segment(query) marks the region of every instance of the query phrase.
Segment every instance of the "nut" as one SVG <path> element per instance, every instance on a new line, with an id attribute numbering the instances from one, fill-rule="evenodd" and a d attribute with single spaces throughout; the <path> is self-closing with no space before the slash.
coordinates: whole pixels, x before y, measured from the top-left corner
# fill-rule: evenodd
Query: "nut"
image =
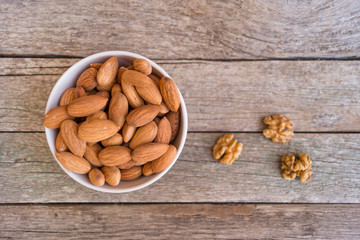
<path id="1" fill-rule="evenodd" d="M 43 123 L 47 128 L 54 129 L 59 128 L 62 121 L 69 119 L 74 119 L 74 117 L 70 116 L 67 111 L 67 106 L 58 106 L 60 107 L 56 107 L 47 112 L 44 118 Z"/>
<path id="2" fill-rule="evenodd" d="M 178 110 L 180 106 L 180 95 L 176 86 L 176 85 L 173 80 L 167 77 L 163 77 L 160 81 L 160 90 L 163 97 L 164 101 L 166 105 L 170 110 L 174 112 L 178 111 Z"/>
<path id="3" fill-rule="evenodd" d="M 86 121 L 81 124 L 79 128 L 78 133 L 79 138 L 87 142 L 96 142 L 101 141 L 107 139 L 116 134 L 119 130 L 119 126 L 115 123 L 109 120 L 105 120 L 95 119 L 94 120 Z"/>
<path id="4" fill-rule="evenodd" d="M 278 142 L 282 143 L 286 142 L 290 140 L 294 134 L 292 128 L 293 130 L 293 126 L 290 119 L 285 117 L 281 115 L 273 115 L 265 118 L 264 121 L 265 124 L 269 125 L 268 128 L 263 130 L 263 134 L 266 138 L 270 138 L 274 142 Z"/>
<path id="5" fill-rule="evenodd" d="M 136 131 L 129 144 L 130 149 L 134 149 L 141 145 L 148 143 L 153 142 L 157 134 L 158 130 L 158 128 L 155 122 L 153 121 L 151 121 L 151 122 L 141 127 Z"/>
<path id="6" fill-rule="evenodd" d="M 143 59 L 136 59 L 135 61 L 134 59 L 133 65 L 135 70 L 141 72 L 146 75 L 147 75 L 151 74 L 152 70 L 152 66 L 151 65 L 147 60 Z"/>
<path id="7" fill-rule="evenodd" d="M 304 183 L 308 182 L 310 180 L 312 172 L 311 167 L 312 161 L 308 155 L 303 153 L 299 153 L 297 158 L 295 155 L 291 154 L 286 155 L 282 157 L 282 162 L 281 169 L 283 170 L 282 174 L 283 178 L 287 179 L 288 180 L 292 180 L 296 178 L 296 176 L 300 176 L 300 181 Z"/>
<path id="8" fill-rule="evenodd" d="M 118 133 L 116 133 L 116 134 L 109 138 L 101 141 L 101 143 L 104 147 L 115 146 L 119 145 L 120 146 L 123 142 L 123 137 Z"/>
<path id="9" fill-rule="evenodd" d="M 86 142 L 78 137 L 78 130 L 79 126 L 78 125 L 75 121 L 71 120 L 66 120 L 61 123 L 61 125 L 60 132 L 64 141 L 66 145 L 74 155 L 81 157 L 83 157 L 84 154 L 86 150 Z"/>
<path id="10" fill-rule="evenodd" d="M 134 167 L 127 169 L 121 169 L 121 180 L 130 181 L 130 180 L 134 180 L 138 178 L 142 175 L 142 166 L 134 166 Z"/>
<path id="11" fill-rule="evenodd" d="M 92 184 L 96 186 L 103 186 L 105 182 L 105 177 L 103 173 L 98 169 L 97 168 L 93 168 L 88 174 L 89 179 Z"/>
<path id="12" fill-rule="evenodd" d="M 235 159 L 239 157 L 241 153 L 243 148 L 243 144 L 241 143 L 237 143 L 237 139 L 233 139 L 234 135 L 232 134 L 225 134 L 217 140 L 216 144 L 213 147 L 213 157 L 218 160 L 219 158 L 221 163 L 228 165 L 231 165 Z"/>
<path id="13" fill-rule="evenodd" d="M 118 61 L 117 57 L 111 57 L 100 67 L 97 73 L 97 80 L 98 84 L 97 89 L 100 90 L 110 91 L 113 85 L 115 84 L 116 80 L 115 78 L 118 71 Z"/>
<path id="14" fill-rule="evenodd" d="M 156 117 L 160 110 L 160 106 L 158 105 L 154 105 L 148 104 L 150 105 L 145 105 L 137 108 L 133 110 L 127 115 L 126 120 L 127 123 L 132 126 L 137 127 L 143 126 L 150 122 Z"/>
<path id="15" fill-rule="evenodd" d="M 68 106 L 67 111 L 70 116 L 77 117 L 84 117 L 89 116 L 99 111 L 104 107 L 106 106 L 108 99 L 105 98 L 101 96 L 95 95 L 90 95 L 88 96 L 84 96 L 76 99 L 71 102 Z"/>
<path id="16" fill-rule="evenodd" d="M 85 159 L 81 157 L 79 157 L 69 152 L 57 152 L 55 153 L 56 157 L 64 168 L 71 172 L 74 172 L 80 174 L 84 174 L 88 173 L 91 169 L 90 163 Z"/>
<path id="17" fill-rule="evenodd" d="M 106 166 L 115 166 L 123 164 L 131 160 L 131 151 L 129 148 L 121 146 L 110 146 L 112 147 L 107 147 L 100 151 L 101 152 L 97 155 L 101 163 Z"/>
<path id="18" fill-rule="evenodd" d="M 101 170 L 104 175 L 106 183 L 107 183 L 112 186 L 117 186 L 119 183 L 121 178 L 121 174 L 119 169 L 117 167 L 111 166 L 105 166 L 101 168 Z"/>
<path id="19" fill-rule="evenodd" d="M 98 84 L 96 80 L 97 73 L 97 69 L 92 67 L 87 69 L 80 75 L 80 76 L 77 81 L 76 86 L 82 86 L 85 91 L 90 91 L 95 88 Z"/>

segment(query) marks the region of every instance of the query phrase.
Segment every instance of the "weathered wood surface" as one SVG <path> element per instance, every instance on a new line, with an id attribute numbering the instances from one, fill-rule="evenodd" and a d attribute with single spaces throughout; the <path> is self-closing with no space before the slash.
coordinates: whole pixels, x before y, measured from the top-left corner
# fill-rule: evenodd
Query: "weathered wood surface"
<path id="1" fill-rule="evenodd" d="M 28 239 L 105 239 L 351 239 L 351 240 L 360 238 L 360 205 L 258 205 L 250 204 L 246 205 L 238 204 L 215 205 L 211 204 L 185 204 L 139 205 L 135 204 L 117 205 L 81 205 L 52 205 L 46 206 L 40 205 L 0 206 L 1 238 Z"/>
<path id="2" fill-rule="evenodd" d="M 43 133 L 1 133 L 0 138 L 0 203 L 10 203 L 83 202 L 209 202 L 244 202 L 319 203 L 360 203 L 360 141 L 359 134 L 296 134 L 290 142 L 285 144 L 276 144 L 256 133 L 234 134 L 244 145 L 243 155 L 231 166 L 225 166 L 212 159 L 211 148 L 221 133 L 189 133 L 186 145 L 178 161 L 164 177 L 150 186 L 135 192 L 124 194 L 107 194 L 90 190 L 75 182 L 62 171 L 50 153 Z M 280 171 L 280 161 L 282 154 L 306 152 L 313 160 L 313 178 L 306 184 L 302 184 L 299 180 L 289 181 L 282 179 Z"/>
<path id="3" fill-rule="evenodd" d="M 189 115 L 189 131 L 261 131 L 263 127 L 262 120 L 265 116 L 277 113 L 285 114 L 293 121 L 296 131 L 337 131 L 360 132 L 360 62 L 356 61 L 257 61 L 253 62 L 245 61 L 226 62 L 208 61 L 158 61 L 161 66 L 175 79 L 185 99 Z M 43 131 L 42 120 L 47 99 L 53 86 L 63 72 L 79 59 L 14 58 L 0 58 L 0 80 L 3 86 L 0 90 L 1 97 L 0 102 L 0 131 Z"/>
<path id="4" fill-rule="evenodd" d="M 152 58 L 161 59 L 248 59 L 309 57 L 314 58 L 348 58 L 360 56 L 360 1 L 331 1 L 327 0 L 315 1 L 234 1 L 172 1 L 109 1 L 105 3 L 97 1 L 59 1 L 55 4 L 50 1 L 32 1 L 28 2 L 7 0 L 1 2 L 0 15 L 0 40 L 1 44 L 0 55 L 53 55 L 84 56 L 97 52 L 112 50 L 124 50 L 136 52 Z"/>

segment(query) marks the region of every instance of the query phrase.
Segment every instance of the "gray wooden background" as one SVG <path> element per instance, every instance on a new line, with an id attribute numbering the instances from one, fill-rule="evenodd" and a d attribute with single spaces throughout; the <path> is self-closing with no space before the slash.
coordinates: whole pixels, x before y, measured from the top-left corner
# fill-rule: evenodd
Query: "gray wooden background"
<path id="1" fill-rule="evenodd" d="M 360 1 L 333 0 L 303 1 L 189 1 L 30 1 L 2 0 L 0 7 L 0 239 L 267 239 L 360 239 Z M 122 50 L 135 52 L 154 60 L 173 77 L 185 98 L 189 115 L 189 134 L 181 157 L 171 170 L 156 183 L 142 190 L 126 194 L 106 194 L 90 190 L 76 183 L 65 174 L 53 159 L 46 142 L 42 120 L 47 99 L 52 88 L 63 72 L 80 59 L 94 53 L 110 50 Z M 282 154 L 305 152 L 313 159 L 313 178 L 306 184 L 281 179 L 280 158 Z M 291 119 L 295 127 L 295 135 L 289 143 L 276 144 L 262 137 L 262 118 L 272 114 L 283 114 Z M 225 166 L 212 159 L 211 148 L 217 138 L 226 132 L 233 132 L 244 145 L 243 155 L 231 166 Z"/>

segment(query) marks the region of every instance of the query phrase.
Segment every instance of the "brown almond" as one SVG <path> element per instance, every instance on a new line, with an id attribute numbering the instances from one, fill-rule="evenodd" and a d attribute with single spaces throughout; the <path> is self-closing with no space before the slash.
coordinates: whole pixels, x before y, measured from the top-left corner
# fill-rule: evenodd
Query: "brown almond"
<path id="1" fill-rule="evenodd" d="M 117 124 L 109 120 L 105 120 L 95 119 L 94 120 L 86 121 L 81 124 L 78 131 L 78 135 L 80 139 L 82 139 L 87 142 L 97 142 L 109 138 L 117 133 L 120 129 Z"/>
<path id="2" fill-rule="evenodd" d="M 102 63 L 94 63 L 90 64 L 91 69 L 92 68 L 96 68 L 95 69 L 99 70 L 99 68 L 104 64 Z"/>
<path id="3" fill-rule="evenodd" d="M 84 117 L 89 116 L 93 114 L 102 109 L 102 108 L 106 106 L 108 100 L 106 98 L 96 95 L 91 95 L 89 96 L 85 96 L 78 98 L 74 100 L 69 104 L 67 109 L 68 113 L 70 116 L 79 117 Z"/>
<path id="4" fill-rule="evenodd" d="M 152 142 L 155 138 L 158 131 L 158 128 L 155 122 L 153 121 L 151 121 L 151 122 L 139 128 L 138 129 L 135 133 L 131 140 L 129 145 L 130 149 L 134 149 L 143 144 Z"/>
<path id="5" fill-rule="evenodd" d="M 124 126 L 123 124 L 122 133 L 123 139 L 125 143 L 129 142 L 132 138 L 137 128 L 130 125 L 126 122 L 125 122 Z"/>
<path id="6" fill-rule="evenodd" d="M 58 106 L 60 107 L 56 107 L 47 112 L 45 116 L 44 115 L 43 123 L 45 126 L 46 127 L 51 129 L 55 129 L 60 127 L 61 122 L 67 119 L 74 119 L 74 117 L 70 116 L 67 111 L 67 107 L 69 106 Z"/>
<path id="7" fill-rule="evenodd" d="M 135 161 L 131 160 L 127 162 L 116 166 L 117 167 L 120 169 L 128 169 L 132 168 L 135 164 Z"/>
<path id="8" fill-rule="evenodd" d="M 125 82 L 126 81 L 121 80 L 121 84 L 122 90 L 125 95 L 127 98 L 129 103 L 132 108 L 136 108 L 144 105 L 144 101 L 143 100 L 136 91 L 134 86 Z"/>
<path id="9" fill-rule="evenodd" d="M 151 165 L 153 173 L 157 173 L 162 171 L 166 169 L 169 165 L 170 166 L 174 159 L 175 159 L 177 151 L 176 147 L 172 145 L 169 145 L 169 147 L 165 154 L 164 154 L 159 158 L 151 162 Z"/>
<path id="10" fill-rule="evenodd" d="M 74 92 L 75 88 L 67 88 L 69 89 L 65 90 L 60 99 L 60 104 L 58 105 L 62 106 L 70 104 L 76 97 Z"/>
<path id="11" fill-rule="evenodd" d="M 169 111 L 169 110 L 164 102 L 163 101 L 160 105 L 160 110 L 158 116 L 158 117 L 162 117 L 166 115 Z"/>
<path id="12" fill-rule="evenodd" d="M 116 167 L 112 166 L 105 166 L 101 168 L 102 173 L 104 174 L 106 183 L 112 186 L 117 186 L 119 183 L 121 179 L 121 174 L 120 170 Z"/>
<path id="13" fill-rule="evenodd" d="M 125 95 L 121 93 L 119 93 L 112 97 L 110 101 L 108 115 L 109 113 L 109 119 L 116 123 L 120 128 L 120 130 L 125 122 L 125 118 L 128 113 L 128 103 L 127 99 Z"/>
<path id="14" fill-rule="evenodd" d="M 171 125 L 167 118 L 165 117 L 159 121 L 158 125 L 158 129 L 157 134 L 154 141 L 157 142 L 162 143 L 169 144 L 171 139 Z"/>
<path id="15" fill-rule="evenodd" d="M 179 131 L 180 123 L 180 114 L 178 110 L 178 112 L 174 112 L 170 111 L 167 115 L 166 113 L 166 117 L 169 121 L 171 126 L 171 137 L 170 141 L 172 142 L 177 136 Z"/>
<path id="16" fill-rule="evenodd" d="M 92 184 L 96 186 L 103 186 L 105 183 L 105 177 L 103 173 L 99 169 L 95 168 L 93 168 L 88 174 L 89 179 Z"/>
<path id="17" fill-rule="evenodd" d="M 137 162 L 140 163 L 145 164 L 145 163 L 156 159 L 162 156 L 167 150 L 169 146 L 168 144 L 158 143 L 148 143 L 137 147 L 132 153 L 132 159 Z"/>
<path id="18" fill-rule="evenodd" d="M 97 73 L 97 81 L 99 85 L 98 85 L 97 89 L 99 90 L 103 90 L 110 91 L 113 85 L 115 84 L 116 80 L 115 78 L 118 70 L 118 61 L 117 57 L 111 57 L 100 67 Z"/>
<path id="19" fill-rule="evenodd" d="M 143 164 L 142 172 L 144 176 L 149 176 L 155 173 L 153 172 L 152 168 L 152 164 L 153 163 L 149 162 L 147 163 L 144 165 Z"/>
<path id="20" fill-rule="evenodd" d="M 150 74 L 149 76 L 158 87 L 160 87 L 160 79 L 157 75 L 153 74 Z"/>
<path id="21" fill-rule="evenodd" d="M 113 97 L 118 93 L 122 93 L 122 92 L 120 84 L 114 84 L 111 90 L 111 96 Z"/>
<path id="22" fill-rule="evenodd" d="M 55 146 L 57 151 L 60 152 L 67 151 L 68 149 L 67 145 L 66 144 L 62 137 L 61 133 L 59 132 L 56 139 Z"/>
<path id="23" fill-rule="evenodd" d="M 96 93 L 96 95 L 101 96 L 105 98 L 109 99 L 110 95 L 109 92 L 105 91 L 100 91 Z"/>
<path id="24" fill-rule="evenodd" d="M 106 120 L 108 119 L 107 114 L 103 111 L 99 111 L 95 113 L 87 117 L 86 116 L 86 121 L 92 120 L 95 119 Z"/>
<path id="25" fill-rule="evenodd" d="M 118 133 L 116 133 L 116 134 L 109 138 L 101 141 L 101 143 L 104 147 L 115 146 L 121 145 L 123 142 L 123 137 Z"/>
<path id="26" fill-rule="evenodd" d="M 121 172 L 121 180 L 129 181 L 134 180 L 138 178 L 142 175 L 142 166 L 135 166 L 129 169 L 124 169 L 120 170 Z"/>
<path id="27" fill-rule="evenodd" d="M 136 87 L 136 90 L 141 97 L 146 101 L 149 103 L 153 104 L 158 105 L 162 102 L 162 97 L 159 89 L 153 81 L 147 86 L 145 87 L 139 87 L 141 86 Z"/>
<path id="28" fill-rule="evenodd" d="M 178 110 L 180 106 L 180 95 L 176 85 L 173 80 L 167 77 L 163 77 L 160 81 L 160 90 L 165 103 L 170 110 L 175 112 L 178 111 Z"/>
<path id="29" fill-rule="evenodd" d="M 128 115 L 127 114 L 126 120 L 128 124 L 135 127 L 139 127 L 144 125 L 152 121 L 158 114 L 160 110 L 160 106 L 158 105 L 154 105 L 148 104 L 150 105 L 145 105 L 132 110 Z"/>
<path id="30" fill-rule="evenodd" d="M 65 169 L 69 170 L 68 171 L 80 174 L 84 174 L 88 173 L 91 169 L 90 163 L 85 159 L 81 157 L 79 157 L 69 152 L 56 152 L 55 155 L 57 159 Z"/>
<path id="31" fill-rule="evenodd" d="M 123 80 L 127 83 L 136 86 L 145 87 L 149 85 L 154 82 L 149 78 L 149 77 L 142 73 L 134 70 L 129 70 L 123 72 L 121 80 Z"/>
<path id="32" fill-rule="evenodd" d="M 92 67 L 91 67 L 87 69 L 79 76 L 79 77 L 76 83 L 76 86 L 82 86 L 85 91 L 90 91 L 94 89 L 97 85 L 98 84 L 96 80 L 97 73 L 97 69 Z"/>
<path id="33" fill-rule="evenodd" d="M 110 146 L 112 147 L 107 147 L 102 150 L 99 154 L 98 157 L 100 161 L 103 165 L 110 166 L 115 166 L 120 165 L 127 162 L 131 160 L 131 150 L 128 148 L 121 146 Z"/>
<path id="34" fill-rule="evenodd" d="M 142 59 L 135 59 L 133 63 L 134 68 L 135 70 L 143 73 L 143 74 L 147 75 L 151 74 L 152 70 L 152 66 L 151 66 L 150 62 L 146 61 L 148 60 Z"/>
<path id="35" fill-rule="evenodd" d="M 118 71 L 117 78 L 118 85 L 119 84 L 121 84 L 121 78 L 123 73 L 128 70 L 128 69 L 124 67 L 120 67 Z"/>
<path id="36" fill-rule="evenodd" d="M 75 96 L 75 98 L 79 98 L 87 95 L 84 88 L 82 86 L 78 86 L 76 87 L 75 87 L 73 91 Z"/>
<path id="37" fill-rule="evenodd" d="M 66 120 L 62 122 L 60 129 L 60 135 L 61 133 L 63 139 L 67 146 L 73 154 L 78 156 L 82 158 L 84 154 L 86 149 L 86 142 L 78 137 L 78 130 L 79 126 L 75 121 L 71 120 Z"/>
<path id="38" fill-rule="evenodd" d="M 84 158 L 88 160 L 92 165 L 99 167 L 103 166 L 103 164 L 99 161 L 98 156 L 99 152 L 103 149 L 98 143 L 94 143 L 94 144 L 90 146 L 91 145 L 87 144 L 85 153 L 84 154 Z"/>

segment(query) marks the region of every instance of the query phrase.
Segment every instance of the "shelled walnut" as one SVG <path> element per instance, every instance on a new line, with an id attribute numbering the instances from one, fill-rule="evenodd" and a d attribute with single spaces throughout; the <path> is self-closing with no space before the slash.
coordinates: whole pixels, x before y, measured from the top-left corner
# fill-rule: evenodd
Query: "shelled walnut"
<path id="1" fill-rule="evenodd" d="M 213 147 L 213 157 L 218 160 L 219 158 L 221 163 L 228 165 L 231 165 L 234 161 L 236 159 L 240 156 L 241 153 L 243 148 L 243 144 L 241 143 L 237 143 L 237 139 L 233 139 L 234 135 L 232 134 L 225 134 L 224 136 L 220 137 L 217 141 L 217 142 Z"/>
<path id="2" fill-rule="evenodd" d="M 271 115 L 273 116 L 269 116 L 264 119 L 264 123 L 268 125 L 267 129 L 263 130 L 263 134 L 266 138 L 270 138 L 274 142 L 278 142 L 282 143 L 286 142 L 290 140 L 294 134 L 292 128 L 293 130 L 293 126 L 290 119 L 285 117 L 281 115 Z"/>
<path id="3" fill-rule="evenodd" d="M 297 158 L 295 155 L 291 154 L 282 157 L 282 164 L 281 169 L 283 170 L 282 174 L 283 178 L 287 179 L 288 180 L 292 180 L 296 178 L 296 176 L 299 176 L 301 182 L 305 183 L 309 181 L 312 173 L 311 166 L 312 161 L 308 155 L 303 153 L 299 153 Z"/>

